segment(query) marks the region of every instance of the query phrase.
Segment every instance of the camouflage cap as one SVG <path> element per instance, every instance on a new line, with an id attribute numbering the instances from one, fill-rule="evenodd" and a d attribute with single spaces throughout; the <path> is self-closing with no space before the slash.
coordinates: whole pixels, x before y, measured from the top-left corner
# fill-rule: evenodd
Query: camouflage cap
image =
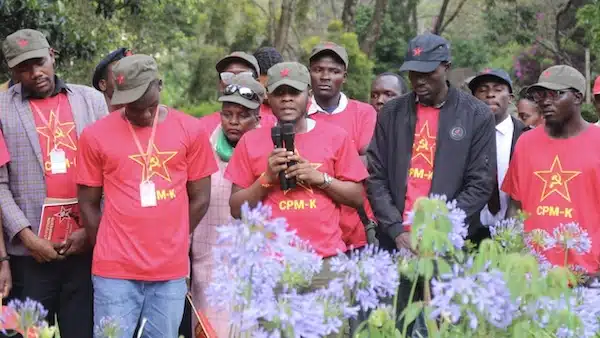
<path id="1" fill-rule="evenodd" d="M 332 53 L 340 58 L 343 62 L 347 69 L 349 65 L 349 60 L 347 52 L 345 48 L 339 45 L 332 42 L 324 42 L 317 45 L 312 49 L 309 60 L 312 61 L 313 58 L 318 55 L 327 52 Z"/>
<path id="2" fill-rule="evenodd" d="M 159 78 L 157 63 L 151 56 L 140 54 L 124 57 L 112 66 L 112 70 L 115 81 L 115 90 L 111 102 L 112 105 L 118 105 L 131 103 L 136 101 L 144 95 L 148 88 L 151 82 Z"/>
<path id="3" fill-rule="evenodd" d="M 584 76 L 579 71 L 572 67 L 565 65 L 556 65 L 544 70 L 539 77 L 538 82 L 528 87 L 527 91 L 536 87 L 540 87 L 553 90 L 559 90 L 574 89 L 585 95 L 587 86 L 587 82 Z"/>
<path id="4" fill-rule="evenodd" d="M 253 77 L 248 74 L 238 74 L 233 77 L 229 86 L 236 86 L 250 89 L 256 95 L 251 99 L 243 97 L 238 90 L 235 91 L 228 94 L 227 87 L 222 96 L 218 97 L 218 101 L 223 102 L 230 102 L 239 104 L 250 109 L 255 109 L 259 107 L 263 100 L 265 92 L 264 88 L 260 82 L 256 81 Z"/>
<path id="5" fill-rule="evenodd" d="M 30 29 L 22 29 L 6 37 L 2 47 L 2 51 L 6 59 L 9 68 L 13 68 L 22 62 L 31 59 L 38 58 L 49 57 L 49 52 L 50 46 L 44 34 L 36 30 Z"/>
<path id="6" fill-rule="evenodd" d="M 216 70 L 220 73 L 224 71 L 227 66 L 232 62 L 238 60 L 236 61 L 241 61 L 248 64 L 252 66 L 256 72 L 257 76 L 260 75 L 260 68 L 257 59 L 253 55 L 243 52 L 239 51 L 235 51 L 221 59 L 216 65 Z"/>
<path id="7" fill-rule="evenodd" d="M 268 92 L 272 93 L 279 87 L 283 85 L 287 85 L 301 91 L 305 90 L 310 85 L 310 75 L 308 69 L 304 65 L 297 62 L 284 62 L 273 65 L 268 71 L 268 77 L 267 86 Z"/>

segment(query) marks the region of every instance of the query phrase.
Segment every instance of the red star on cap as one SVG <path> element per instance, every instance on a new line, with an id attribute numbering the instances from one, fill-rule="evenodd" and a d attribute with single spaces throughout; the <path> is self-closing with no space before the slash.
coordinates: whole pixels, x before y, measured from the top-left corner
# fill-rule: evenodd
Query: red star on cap
<path id="1" fill-rule="evenodd" d="M 287 77 L 289 74 L 289 69 L 287 68 L 285 68 L 280 71 L 280 75 L 283 77 Z"/>
<path id="2" fill-rule="evenodd" d="M 489 68 L 487 68 L 483 70 L 483 73 L 490 73 L 491 71 L 491 69 Z"/>
<path id="3" fill-rule="evenodd" d="M 123 74 L 119 74 L 116 79 L 117 83 L 120 85 L 124 84 L 125 78 Z"/>
<path id="4" fill-rule="evenodd" d="M 549 71 L 544 71 L 542 74 L 543 77 L 549 77 L 551 74 L 551 72 Z"/>
<path id="5" fill-rule="evenodd" d="M 422 52 L 423 51 L 422 48 L 418 47 L 417 47 L 413 49 L 413 56 L 420 56 L 420 55 Z"/>
<path id="6" fill-rule="evenodd" d="M 131 50 L 127 50 L 125 53 L 126 58 L 128 56 L 134 55 L 133 54 Z"/>
<path id="7" fill-rule="evenodd" d="M 325 45 L 325 47 L 334 47 L 335 45 L 335 43 L 331 42 L 326 42 Z"/>
<path id="8" fill-rule="evenodd" d="M 20 47 L 23 48 L 29 44 L 29 41 L 25 39 L 19 39 L 17 42 Z"/>

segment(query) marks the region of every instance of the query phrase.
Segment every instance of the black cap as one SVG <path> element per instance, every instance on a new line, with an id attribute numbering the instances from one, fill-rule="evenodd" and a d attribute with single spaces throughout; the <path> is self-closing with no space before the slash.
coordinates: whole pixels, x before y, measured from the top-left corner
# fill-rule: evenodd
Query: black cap
<path id="1" fill-rule="evenodd" d="M 501 69 L 494 69 L 486 68 L 475 76 L 475 77 L 470 80 L 468 86 L 472 93 L 474 93 L 476 89 L 482 81 L 489 80 L 503 83 L 508 85 L 510 93 L 514 92 L 513 91 L 512 80 L 507 72 Z"/>
<path id="2" fill-rule="evenodd" d="M 99 81 L 103 78 L 107 68 L 109 64 L 118 61 L 123 58 L 132 54 L 130 50 L 126 48 L 120 48 L 114 51 L 113 51 L 104 58 L 97 66 L 93 75 L 93 79 L 92 81 L 93 87 L 100 91 L 99 85 Z"/>
<path id="3" fill-rule="evenodd" d="M 404 62 L 400 69 L 401 72 L 410 71 L 414 71 L 424 73 L 428 73 L 432 72 L 443 62 L 448 62 L 451 60 L 450 53 L 450 45 L 448 41 L 440 36 L 430 33 L 426 33 L 417 36 L 410 41 L 408 46 L 408 50 L 405 56 Z"/>

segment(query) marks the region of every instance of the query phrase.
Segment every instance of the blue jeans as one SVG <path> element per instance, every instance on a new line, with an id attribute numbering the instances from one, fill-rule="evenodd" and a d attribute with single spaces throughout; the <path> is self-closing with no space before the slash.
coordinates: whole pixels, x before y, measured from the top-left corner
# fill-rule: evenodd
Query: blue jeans
<path id="1" fill-rule="evenodd" d="M 158 282 L 150 282 L 105 278 L 93 275 L 94 297 L 94 326 L 96 331 L 101 323 L 102 318 L 110 317 L 118 320 L 121 329 L 119 338 L 131 338 L 139 321 L 146 320 L 141 338 L 178 338 L 178 331 L 183 315 L 187 286 L 184 278 L 170 281 Z M 94 336 L 99 337 L 96 332 Z"/>

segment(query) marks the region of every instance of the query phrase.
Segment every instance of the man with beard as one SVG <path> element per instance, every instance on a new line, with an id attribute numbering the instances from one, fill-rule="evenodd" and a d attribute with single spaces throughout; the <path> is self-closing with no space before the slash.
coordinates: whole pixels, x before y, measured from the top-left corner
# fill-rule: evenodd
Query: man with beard
<path id="1" fill-rule="evenodd" d="M 348 73 L 349 60 L 347 52 L 344 47 L 331 42 L 323 42 L 313 48 L 309 61 L 309 66 L 313 96 L 308 109 L 308 116 L 315 120 L 328 122 L 344 129 L 349 134 L 354 145 L 359 154 L 363 156 L 372 137 L 377 113 L 369 104 L 350 99 L 341 91 L 342 87 L 346 80 Z M 369 222 L 368 218 L 374 218 L 366 197 L 366 192 L 363 188 L 362 194 L 364 197 L 363 208 L 358 210 L 345 206 L 341 206 L 341 214 L 340 225 L 343 231 L 343 238 L 348 247 L 359 248 L 367 244 L 367 238 L 365 232 L 365 226 Z M 358 216 L 360 211 L 362 218 Z"/>
<path id="2" fill-rule="evenodd" d="M 112 75 L 112 67 L 116 62 L 125 57 L 132 55 L 131 51 L 125 48 L 119 48 L 106 56 L 97 66 L 93 75 L 92 83 L 94 88 L 103 93 L 110 112 L 112 112 L 120 107 L 113 107 L 110 103 L 114 91 L 115 81 Z"/>
<path id="3" fill-rule="evenodd" d="M 600 161 L 600 128 L 585 121 L 580 114 L 587 85 L 585 77 L 578 70 L 566 65 L 557 65 L 544 70 L 540 76 L 538 82 L 527 89 L 527 93 L 538 105 L 544 117 L 545 125 L 534 129 L 522 136 L 517 144 L 502 189 L 512 198 L 508 216 L 514 216 L 520 208 L 529 215 L 524 224 L 526 234 L 534 232 L 540 235 L 533 237 L 548 239 L 540 243 L 534 239 L 529 244 L 540 260 L 541 264 L 546 267 L 554 265 L 566 266 L 576 273 L 598 273 L 598 258 L 600 254 L 600 233 L 596 230 L 600 221 L 600 215 L 597 211 L 600 200 L 600 176 L 597 171 Z M 567 249 L 558 237 L 568 235 L 570 239 L 583 243 L 576 251 L 571 245 Z"/>
<path id="4" fill-rule="evenodd" d="M 416 199 L 434 194 L 444 195 L 450 200 L 456 200 L 458 207 L 465 211 L 468 218 L 479 217 L 479 212 L 489 200 L 493 189 L 496 166 L 494 118 L 488 106 L 462 90 L 450 87 L 447 78 L 450 65 L 450 45 L 443 37 L 427 33 L 411 39 L 401 71 L 408 71 L 413 93 L 389 101 L 379 113 L 373 139 L 367 152 L 370 175 L 367 184 L 369 200 L 381 229 L 381 244 L 391 249 L 413 250 L 417 243 L 411 243 L 410 224 L 405 223 L 407 214 L 412 210 Z M 401 312 L 408 302 L 409 289 L 401 289 L 398 299 L 398 308 Z M 416 329 L 422 332 L 420 322 Z"/>
<path id="5" fill-rule="evenodd" d="M 408 92 L 406 84 L 400 75 L 390 72 L 386 72 L 377 76 L 371 85 L 370 100 L 371 106 L 379 113 L 385 103 L 394 98 L 402 95 Z"/>
<path id="6" fill-rule="evenodd" d="M 230 217 L 229 199 L 231 195 L 232 182 L 223 177 L 233 152 L 241 137 L 247 132 L 260 126 L 259 108 L 265 93 L 264 87 L 249 75 L 240 74 L 233 77 L 230 84 L 225 89 L 219 101 L 223 102 L 221 113 L 221 123 L 210 136 L 210 141 L 220 170 L 211 176 L 211 200 L 206 216 L 200 223 L 193 234 L 192 243 L 192 293 L 196 307 L 205 314 L 219 337 L 230 337 L 230 331 L 229 314 L 225 311 L 216 311 L 209 304 L 205 296 L 205 292 L 212 280 L 212 272 L 214 268 L 213 250 L 217 245 L 218 232 L 217 227 L 227 223 Z"/>
<path id="7" fill-rule="evenodd" d="M 279 124 L 292 123 L 295 131 L 295 152 L 288 151 L 284 148 L 273 149 L 270 128 L 259 128 L 246 133 L 237 145 L 224 176 L 233 183 L 230 201 L 231 213 L 234 217 L 240 217 L 241 207 L 247 200 L 252 208 L 260 202 L 272 207 L 274 218 L 285 217 L 291 229 L 296 230 L 299 237 L 309 242 L 318 254 L 327 259 L 346 249 L 339 223 L 340 217 L 339 205 L 347 205 L 354 208 L 360 207 L 363 202 L 361 182 L 367 177 L 367 173 L 349 136 L 343 129 L 319 120 L 307 118 L 307 109 L 309 98 L 310 74 L 305 66 L 295 62 L 284 62 L 273 66 L 268 72 L 268 88 L 271 105 Z M 313 287 L 326 285 L 334 274 L 325 266 L 320 275 L 313 279 Z M 297 184 L 295 188 L 283 191 L 279 183 L 279 174 L 283 170 L 287 177 L 296 179 Z M 288 166 L 289 161 L 296 161 L 294 165 Z"/>
<path id="8" fill-rule="evenodd" d="M 20 298 L 28 297 L 41 302 L 49 312 L 48 318 L 51 323 L 57 314 L 61 336 L 68 338 L 92 337 L 91 249 L 85 231 L 80 225 L 74 172 L 77 165 L 78 138 L 83 129 L 107 114 L 107 107 L 101 94 L 92 88 L 64 83 L 54 72 L 54 53 L 42 32 L 24 28 L 8 36 L 3 44 L 3 53 L 14 78 L 18 83 L 0 95 L 0 120 L 9 151 L 12 155 L 10 165 L 0 166 L 0 201 L 8 252 L 11 256 L 11 266 L 15 287 L 21 288 Z"/>
<path id="9" fill-rule="evenodd" d="M 512 82 L 508 73 L 500 69 L 486 69 L 469 81 L 469 87 L 474 96 L 487 104 L 494 115 L 496 127 L 496 151 L 497 167 L 496 180 L 491 198 L 480 214 L 481 227 L 474 221 L 470 229 L 469 237 L 473 243 L 477 244 L 490 236 L 489 227 L 505 218 L 509 202 L 509 196 L 499 190 L 505 177 L 515 144 L 522 133 L 529 129 L 522 122 L 509 114 L 508 108 L 513 98 L 513 91 Z"/>

